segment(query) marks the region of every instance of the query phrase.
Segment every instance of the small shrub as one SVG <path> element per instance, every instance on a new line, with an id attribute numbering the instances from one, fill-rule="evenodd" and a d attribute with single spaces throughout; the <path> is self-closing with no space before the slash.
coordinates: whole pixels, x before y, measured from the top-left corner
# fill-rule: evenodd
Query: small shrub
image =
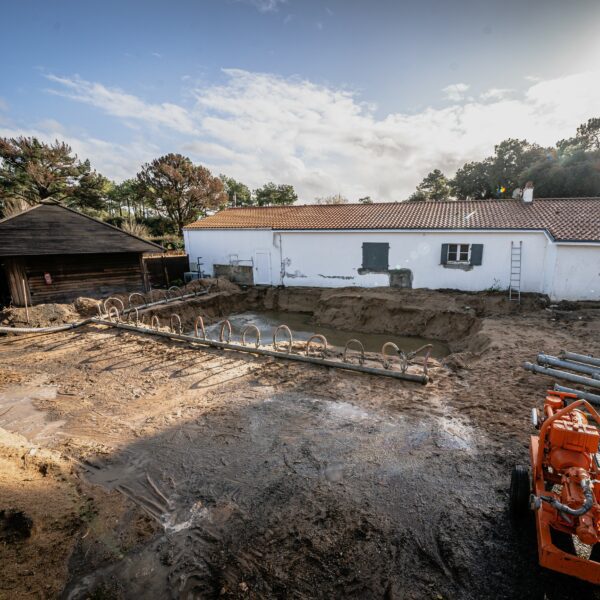
<path id="1" fill-rule="evenodd" d="M 150 232 L 148 228 L 143 223 L 125 221 L 121 227 L 124 231 L 131 234 L 144 239 L 150 239 Z"/>

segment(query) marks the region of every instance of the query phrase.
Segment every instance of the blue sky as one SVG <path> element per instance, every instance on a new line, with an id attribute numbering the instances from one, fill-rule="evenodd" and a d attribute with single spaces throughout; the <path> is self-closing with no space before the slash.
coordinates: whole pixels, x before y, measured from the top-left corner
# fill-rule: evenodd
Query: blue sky
<path id="1" fill-rule="evenodd" d="M 269 180 L 294 183 L 304 201 L 339 192 L 353 199 L 368 194 L 379 200 L 404 199 L 428 170 L 438 167 L 450 174 L 466 160 L 482 158 L 504 137 L 522 137 L 548 144 L 573 133 L 579 122 L 600 114 L 600 86 L 598 80 L 600 2 L 583 0 L 488 1 L 484 0 L 399 2 L 386 0 L 313 2 L 309 0 L 106 1 L 22 0 L 3 3 L 0 48 L 3 58 L 0 82 L 0 135 L 37 135 L 45 139 L 63 138 L 100 171 L 116 180 L 134 175 L 142 163 L 164 152 L 180 152 L 218 172 L 226 172 L 255 187 Z"/>

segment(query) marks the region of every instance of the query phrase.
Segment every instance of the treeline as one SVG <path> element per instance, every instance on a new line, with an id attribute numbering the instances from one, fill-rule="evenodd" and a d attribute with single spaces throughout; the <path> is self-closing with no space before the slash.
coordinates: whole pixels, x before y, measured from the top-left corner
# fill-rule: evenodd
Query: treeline
<path id="1" fill-rule="evenodd" d="M 593 118 L 578 127 L 574 137 L 559 141 L 554 147 L 543 147 L 525 140 L 507 139 L 496 145 L 494 155 L 481 161 L 469 162 L 459 169 L 453 178 L 447 178 L 438 168 L 429 173 L 417 187 L 410 199 L 414 201 L 431 200 L 503 198 L 518 197 L 520 191 L 528 181 L 534 182 L 536 197 L 573 197 L 600 196 L 600 118 Z"/>
<path id="2" fill-rule="evenodd" d="M 166 247 L 181 247 L 181 234 L 183 226 L 212 211 L 231 206 L 257 206 L 293 204 L 298 198 L 292 185 L 268 183 L 252 191 L 244 184 L 224 175 L 214 176 L 204 167 L 179 154 L 168 154 L 145 164 L 134 178 L 118 183 L 111 181 L 93 169 L 88 159 L 81 161 L 67 144 L 58 141 L 47 145 L 34 137 L 0 138 L 0 216 L 8 216 L 45 200 L 52 199 L 118 226 L 139 236 L 161 241 Z"/>

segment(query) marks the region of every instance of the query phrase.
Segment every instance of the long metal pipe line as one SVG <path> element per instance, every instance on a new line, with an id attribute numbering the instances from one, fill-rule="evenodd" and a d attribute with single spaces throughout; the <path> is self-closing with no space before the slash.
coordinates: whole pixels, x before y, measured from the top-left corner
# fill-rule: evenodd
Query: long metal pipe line
<path id="1" fill-rule="evenodd" d="M 189 299 L 190 298 L 201 297 L 208 294 L 208 292 L 203 292 L 198 294 L 194 293 L 186 294 L 175 298 L 158 300 L 158 301 L 132 306 L 124 309 L 120 314 L 127 314 L 131 312 L 136 308 L 139 310 L 141 310 L 155 306 L 169 304 L 181 300 Z"/>
<path id="2" fill-rule="evenodd" d="M 91 323 L 93 319 L 89 318 L 81 321 L 63 325 L 48 327 L 43 327 L 39 328 L 33 327 L 10 327 L 4 326 L 0 327 L 0 333 L 28 334 L 29 333 L 53 333 L 77 328 Z"/>
<path id="3" fill-rule="evenodd" d="M 588 401 L 593 404 L 600 405 L 600 395 L 598 395 L 576 389 L 571 388 L 562 386 L 558 384 L 554 384 L 554 391 L 576 394 L 579 399 L 584 399 Z"/>
<path id="4" fill-rule="evenodd" d="M 556 369 L 544 367 L 527 362 L 522 364 L 524 369 L 535 373 L 547 375 L 575 383 L 600 389 L 600 380 L 597 380 L 570 373 Z"/>
<path id="5" fill-rule="evenodd" d="M 94 317 L 93 322 L 99 324 L 144 334 L 189 342 L 196 344 L 266 356 L 288 360 L 313 364 L 346 370 L 365 373 L 410 381 L 426 385 L 430 380 L 428 376 L 363 366 L 349 363 L 338 362 L 314 357 L 269 350 L 263 348 L 249 347 L 197 337 L 190 335 L 155 330 Z"/>
<path id="6" fill-rule="evenodd" d="M 600 368 L 600 358 L 582 354 L 564 351 L 560 353 L 560 358 L 565 359 L 571 360 L 590 365 Z"/>
<path id="7" fill-rule="evenodd" d="M 587 365 L 566 360 L 562 360 L 553 356 L 541 353 L 537 355 L 537 362 L 541 365 L 546 365 L 566 369 L 585 374 L 595 379 L 600 380 L 600 369 L 593 366 Z"/>

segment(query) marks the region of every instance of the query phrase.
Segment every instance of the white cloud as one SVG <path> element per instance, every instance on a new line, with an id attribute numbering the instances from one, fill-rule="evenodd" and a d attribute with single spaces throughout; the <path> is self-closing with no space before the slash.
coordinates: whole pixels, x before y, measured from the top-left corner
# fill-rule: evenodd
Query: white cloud
<path id="1" fill-rule="evenodd" d="M 600 102 L 600 72 L 587 72 L 534 83 L 523 93 L 493 93 L 483 100 L 472 99 L 440 108 L 429 108 L 414 114 L 394 113 L 379 118 L 373 106 L 362 102 L 357 94 L 300 79 L 229 69 L 224 71 L 227 80 L 221 85 L 206 85 L 193 91 L 195 105 L 189 109 L 173 104 L 149 104 L 135 96 L 78 79 L 52 78 L 61 88 L 63 96 L 92 105 L 118 118 L 121 125 L 137 122 L 136 141 L 128 145 L 112 144 L 106 141 L 69 136 L 46 123 L 46 139 L 65 136 L 82 157 L 89 157 L 96 168 L 108 176 L 119 178 L 133 176 L 142 162 L 166 152 L 181 152 L 206 165 L 216 173 L 224 172 L 254 187 L 271 180 L 295 185 L 302 201 L 311 201 L 316 197 L 338 192 L 352 200 L 368 194 L 379 201 L 404 200 L 427 172 L 438 167 L 450 176 L 466 161 L 479 160 L 492 153 L 495 144 L 509 137 L 525 138 L 547 146 L 572 135 L 579 124 L 598 114 Z M 155 126 L 161 125 L 159 138 Z"/>
<path id="2" fill-rule="evenodd" d="M 447 99 L 458 102 L 463 99 L 470 86 L 464 83 L 457 83 L 446 86 L 442 89 Z"/>
<path id="3" fill-rule="evenodd" d="M 7 102 L 1 97 L 0 98 L 0 111 L 8 111 L 9 107 Z"/>
<path id="4" fill-rule="evenodd" d="M 415 114 L 394 113 L 378 119 L 373 108 L 360 102 L 357 95 L 298 79 L 285 79 L 271 75 L 227 69 L 227 84 L 197 90 L 199 128 L 203 133 L 203 138 L 236 154 L 230 161 L 219 153 L 218 168 L 255 186 L 270 179 L 294 183 L 304 201 L 336 191 L 350 198 L 369 195 L 380 200 L 400 200 L 406 198 L 425 174 L 438 167 L 451 176 L 465 161 L 481 159 L 493 152 L 494 145 L 509 137 L 525 138 L 547 145 L 573 134 L 578 124 L 595 115 L 600 98 L 600 86 L 597 74 L 585 73 L 534 84 L 521 96 L 508 98 L 498 93 L 498 99 L 484 102 L 474 100 L 437 109 L 429 108 Z M 202 159 L 210 163 L 210 156 Z"/>
<path id="5" fill-rule="evenodd" d="M 237 1 L 246 3 L 254 6 L 261 12 L 272 12 L 277 11 L 282 4 L 286 4 L 287 0 L 237 0 Z"/>
<path id="6" fill-rule="evenodd" d="M 491 88 L 480 95 L 481 100 L 495 100 L 493 101 L 501 100 L 511 95 L 514 91 L 513 89 L 505 88 Z"/>
<path id="7" fill-rule="evenodd" d="M 135 96 L 114 88 L 109 88 L 99 83 L 90 82 L 77 77 L 71 78 L 48 75 L 48 79 L 61 87 L 47 90 L 51 93 L 94 106 L 113 116 L 144 121 L 149 125 L 159 125 L 185 133 L 193 131 L 193 122 L 190 118 L 186 109 L 178 105 L 170 103 L 152 104 L 147 103 Z"/>

